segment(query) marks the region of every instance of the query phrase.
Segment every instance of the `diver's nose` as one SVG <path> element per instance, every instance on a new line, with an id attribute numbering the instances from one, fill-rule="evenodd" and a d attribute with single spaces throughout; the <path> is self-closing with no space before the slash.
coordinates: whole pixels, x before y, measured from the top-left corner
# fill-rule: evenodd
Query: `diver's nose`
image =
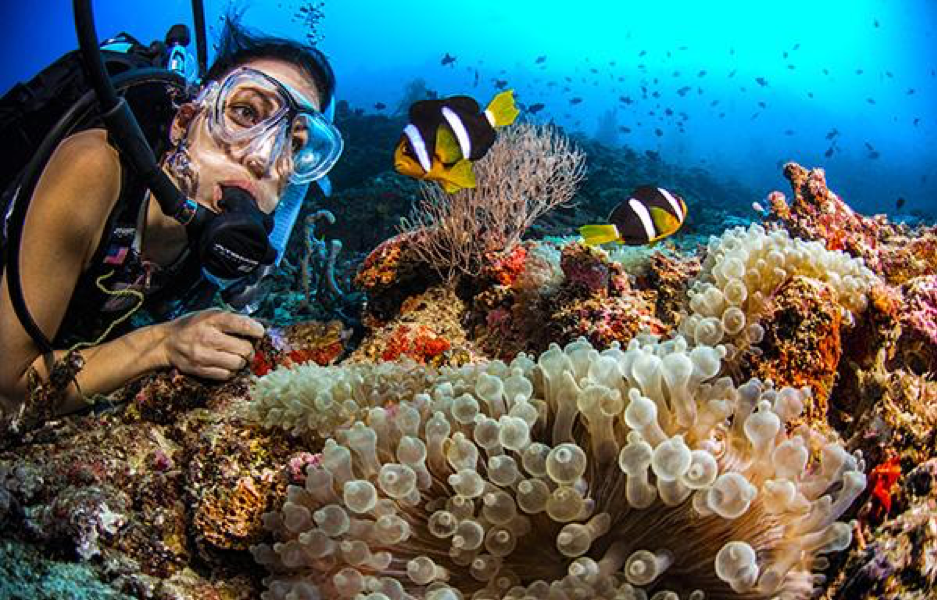
<path id="1" fill-rule="evenodd" d="M 265 177 L 268 171 L 268 167 L 266 158 L 256 153 L 250 153 L 244 159 L 244 164 L 251 173 L 253 175 L 259 179 Z"/>
<path id="2" fill-rule="evenodd" d="M 276 143 L 275 136 L 267 135 L 259 139 L 254 140 L 246 149 L 241 159 L 246 168 L 258 179 L 264 178 L 269 175 L 272 158 L 275 153 L 275 149 Z"/>

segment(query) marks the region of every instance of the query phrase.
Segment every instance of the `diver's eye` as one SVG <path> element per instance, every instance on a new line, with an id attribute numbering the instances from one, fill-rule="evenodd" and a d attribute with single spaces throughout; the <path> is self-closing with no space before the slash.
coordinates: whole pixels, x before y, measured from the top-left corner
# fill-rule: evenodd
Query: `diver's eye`
<path id="1" fill-rule="evenodd" d="M 254 127 L 260 120 L 260 114 L 252 106 L 245 104 L 237 104 L 228 107 L 228 113 L 234 123 L 239 126 L 247 128 Z"/>

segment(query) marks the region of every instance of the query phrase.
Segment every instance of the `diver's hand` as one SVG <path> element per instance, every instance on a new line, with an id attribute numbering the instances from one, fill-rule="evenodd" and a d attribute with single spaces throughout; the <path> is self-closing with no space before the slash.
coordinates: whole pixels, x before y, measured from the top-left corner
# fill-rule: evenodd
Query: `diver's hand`
<path id="1" fill-rule="evenodd" d="M 168 330 L 163 342 L 163 350 L 166 365 L 174 367 L 186 374 L 217 380 L 227 380 L 250 363 L 254 356 L 253 346 L 246 338 L 260 338 L 264 333 L 264 326 L 250 317 L 216 309 L 209 309 L 190 314 L 165 324 Z"/>

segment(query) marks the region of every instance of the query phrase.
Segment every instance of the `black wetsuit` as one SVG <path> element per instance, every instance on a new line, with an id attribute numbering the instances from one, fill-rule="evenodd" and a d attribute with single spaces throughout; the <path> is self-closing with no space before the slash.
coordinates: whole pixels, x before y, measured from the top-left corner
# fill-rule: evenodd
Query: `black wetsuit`
<path id="1" fill-rule="evenodd" d="M 188 311 L 204 308 L 211 303 L 215 288 L 202 277 L 197 258 L 188 247 L 171 265 L 161 267 L 144 261 L 134 246 L 143 205 L 149 193 L 130 165 L 121 157 L 121 187 L 119 199 L 109 216 L 107 225 L 87 270 L 80 276 L 54 342 L 55 348 L 66 348 L 76 343 L 96 340 L 110 324 L 133 309 L 139 302 L 139 296 L 116 295 L 102 291 L 98 284 L 109 290 L 133 289 L 143 294 L 143 304 L 130 319 L 122 322 L 111 331 L 106 339 L 112 339 L 142 325 L 168 320 Z"/>

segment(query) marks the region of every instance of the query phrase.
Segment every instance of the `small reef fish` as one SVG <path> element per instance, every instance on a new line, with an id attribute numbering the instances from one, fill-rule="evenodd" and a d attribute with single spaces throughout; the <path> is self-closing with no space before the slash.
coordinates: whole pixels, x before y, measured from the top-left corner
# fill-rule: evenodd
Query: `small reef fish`
<path id="1" fill-rule="evenodd" d="M 614 242 L 629 245 L 642 245 L 656 242 L 676 232 L 684 223 L 687 213 L 687 206 L 681 197 L 662 188 L 647 185 L 636 188 L 627 199 L 614 208 L 608 218 L 609 223 L 585 225 L 578 229 L 588 246 Z"/>
<path id="2" fill-rule="evenodd" d="M 440 64 L 444 66 L 452 64 L 456 61 L 456 57 L 453 56 L 448 53 L 447 52 L 441 60 Z"/>
<path id="3" fill-rule="evenodd" d="M 374 109 L 379 111 L 382 110 L 386 108 L 385 104 L 381 102 L 378 102 L 374 104 Z"/>
<path id="4" fill-rule="evenodd" d="M 404 175 L 417 179 L 437 181 L 448 194 L 466 188 L 474 188 L 476 184 L 472 164 L 483 157 L 495 142 L 495 129 L 511 124 L 519 114 L 513 95 L 513 90 L 507 90 L 496 95 L 483 111 L 474 99 L 467 96 L 458 96 L 437 100 L 425 100 L 414 103 L 409 110 L 409 122 L 403 132 L 394 152 L 394 169 Z"/>
<path id="5" fill-rule="evenodd" d="M 545 62 L 548 56 L 544 55 L 543 55 L 536 57 L 535 64 L 541 64 Z"/>
<path id="6" fill-rule="evenodd" d="M 527 107 L 527 112 L 534 114 L 544 109 L 545 105 L 542 103 L 535 103 Z"/>

